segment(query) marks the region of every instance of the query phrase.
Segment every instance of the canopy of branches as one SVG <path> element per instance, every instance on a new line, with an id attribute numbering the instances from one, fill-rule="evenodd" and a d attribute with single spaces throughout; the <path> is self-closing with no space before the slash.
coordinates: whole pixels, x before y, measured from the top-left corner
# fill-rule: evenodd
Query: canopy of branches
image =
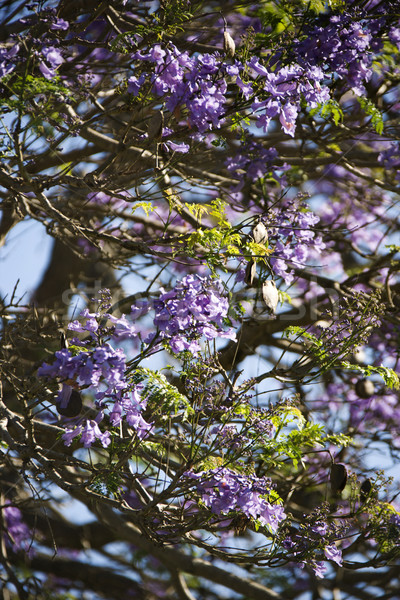
<path id="1" fill-rule="evenodd" d="M 48 265 L 31 298 L 21 298 L 18 287 L 0 298 L 1 540 L 0 586 L 5 600 L 23 599 L 272 600 L 366 600 L 399 598 L 400 516 L 398 463 L 400 452 L 399 352 L 400 17 L 398 2 L 381 0 L 138 1 L 3 1 L 0 5 L 0 243 L 7 253 L 10 239 L 25 222 L 35 222 L 53 243 Z"/>

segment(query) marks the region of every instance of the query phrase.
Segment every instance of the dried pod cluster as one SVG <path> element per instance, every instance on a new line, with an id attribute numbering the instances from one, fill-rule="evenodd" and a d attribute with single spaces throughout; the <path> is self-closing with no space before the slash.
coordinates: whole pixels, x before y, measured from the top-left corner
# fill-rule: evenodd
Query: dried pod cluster
<path id="1" fill-rule="evenodd" d="M 275 281 L 271 280 L 265 280 L 262 285 L 262 298 L 269 312 L 274 313 L 277 307 L 279 299 L 279 296 Z M 260 244 L 268 244 L 268 234 L 267 229 L 264 224 L 260 221 L 254 227 L 252 231 L 252 236 L 255 243 Z M 256 261 L 253 257 L 247 265 L 245 275 L 245 283 L 250 286 L 252 285 L 256 274 Z"/>

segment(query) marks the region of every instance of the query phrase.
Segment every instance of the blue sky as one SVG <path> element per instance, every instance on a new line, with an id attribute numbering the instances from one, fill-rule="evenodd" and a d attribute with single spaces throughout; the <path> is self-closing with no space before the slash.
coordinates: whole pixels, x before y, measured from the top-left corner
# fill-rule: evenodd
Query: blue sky
<path id="1" fill-rule="evenodd" d="M 16 283 L 20 280 L 17 290 L 17 299 L 25 293 L 27 294 L 26 301 L 41 279 L 48 263 L 53 242 L 40 223 L 30 220 L 21 222 L 14 227 L 8 234 L 5 245 L 0 248 L 0 293 L 2 297 L 11 293 Z"/>

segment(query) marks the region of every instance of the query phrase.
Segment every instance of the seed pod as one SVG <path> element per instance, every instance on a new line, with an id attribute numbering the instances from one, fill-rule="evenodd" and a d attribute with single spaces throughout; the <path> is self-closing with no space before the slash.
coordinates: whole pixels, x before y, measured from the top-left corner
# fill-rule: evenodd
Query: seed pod
<path id="1" fill-rule="evenodd" d="M 338 463 L 333 463 L 331 467 L 330 476 L 330 481 L 332 493 L 336 495 L 340 494 L 344 489 L 346 485 L 347 481 L 347 470 L 344 464 Z"/>
<path id="2" fill-rule="evenodd" d="M 236 48 L 235 43 L 229 32 L 225 30 L 224 33 L 224 49 L 226 56 L 232 58 L 234 57 Z"/>
<path id="3" fill-rule="evenodd" d="M 82 409 L 83 404 L 82 399 L 80 393 L 64 383 L 62 389 L 60 392 L 56 401 L 56 407 L 59 414 L 66 417 L 70 418 L 75 417 L 79 415 Z"/>
<path id="4" fill-rule="evenodd" d="M 267 230 L 265 226 L 262 222 L 259 222 L 253 229 L 252 233 L 254 241 L 257 243 L 262 244 L 266 244 L 268 241 L 268 235 Z"/>
<path id="5" fill-rule="evenodd" d="M 360 502 L 365 503 L 372 489 L 372 483 L 370 479 L 365 479 L 367 480 L 364 480 L 360 488 Z"/>
<path id="6" fill-rule="evenodd" d="M 148 125 L 147 134 L 148 132 L 148 139 L 157 141 L 161 141 L 163 131 L 164 123 L 164 116 L 162 110 L 156 110 L 150 119 Z"/>
<path id="7" fill-rule="evenodd" d="M 275 313 L 278 304 L 279 296 L 276 286 L 275 282 L 272 280 L 268 280 L 263 283 L 262 288 L 262 293 L 263 299 L 267 307 L 271 313 Z"/>
<path id="8" fill-rule="evenodd" d="M 374 384 L 371 380 L 367 379 L 358 380 L 355 386 L 355 390 L 358 396 L 363 399 L 367 399 L 371 397 L 375 392 L 375 388 Z"/>
<path id="9" fill-rule="evenodd" d="M 246 269 L 245 274 L 244 280 L 247 285 L 251 286 L 253 283 L 254 278 L 256 274 L 256 262 L 253 258 L 247 265 Z"/>
<path id="10" fill-rule="evenodd" d="M 67 340 L 64 332 L 62 331 L 60 335 L 60 344 L 62 349 L 67 349 L 68 347 L 68 340 Z"/>

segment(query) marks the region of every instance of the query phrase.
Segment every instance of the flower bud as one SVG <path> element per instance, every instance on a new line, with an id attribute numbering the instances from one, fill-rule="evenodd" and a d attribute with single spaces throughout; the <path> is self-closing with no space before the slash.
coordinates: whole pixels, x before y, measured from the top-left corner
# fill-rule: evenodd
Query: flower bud
<path id="1" fill-rule="evenodd" d="M 234 57 L 236 48 L 235 43 L 228 31 L 224 31 L 224 49 L 226 56 L 232 58 Z"/>

